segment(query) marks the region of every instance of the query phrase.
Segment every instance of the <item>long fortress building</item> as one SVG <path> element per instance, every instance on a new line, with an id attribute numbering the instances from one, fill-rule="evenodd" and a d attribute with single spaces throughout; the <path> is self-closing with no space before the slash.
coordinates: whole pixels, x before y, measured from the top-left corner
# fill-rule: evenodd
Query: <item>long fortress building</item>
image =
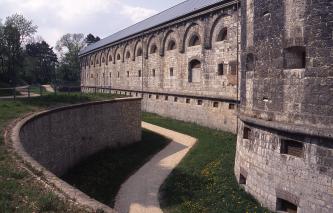
<path id="1" fill-rule="evenodd" d="M 333 212 L 333 0 L 328 0 L 188 0 L 91 45 L 80 52 L 82 74 L 81 79 L 82 89 L 87 92 L 96 90 L 142 97 L 142 110 L 177 119 L 197 123 L 201 125 L 238 134 L 235 164 L 235 176 L 240 185 L 266 207 L 274 211 L 283 212 Z"/>

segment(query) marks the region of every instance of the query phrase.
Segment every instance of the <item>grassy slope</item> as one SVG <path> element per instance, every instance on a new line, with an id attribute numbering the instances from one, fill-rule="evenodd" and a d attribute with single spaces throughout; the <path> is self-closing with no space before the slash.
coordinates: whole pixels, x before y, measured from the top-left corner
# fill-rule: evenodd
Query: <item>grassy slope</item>
<path id="1" fill-rule="evenodd" d="M 157 134 L 144 130 L 142 137 L 142 141 L 123 148 L 114 150 L 110 149 L 105 150 L 90 157 L 69 171 L 64 175 L 63 179 L 97 200 L 107 205 L 114 206 L 116 196 L 122 183 L 132 174 L 148 161 L 159 151 L 163 149 L 169 142 L 167 139 Z"/>
<path id="2" fill-rule="evenodd" d="M 190 135 L 199 139 L 199 142 L 184 159 L 168 178 L 160 190 L 161 196 L 160 200 L 162 208 L 165 212 L 180 213 L 224 213 L 243 212 L 270 212 L 261 207 L 254 199 L 238 186 L 233 172 L 236 144 L 236 139 L 235 135 L 202 127 L 197 125 L 174 120 L 165 118 L 153 114 L 143 113 L 143 120 L 147 122 Z"/>
<path id="3" fill-rule="evenodd" d="M 70 95 L 72 96 L 55 96 L 46 96 L 29 100 L 7 101 L 0 100 L 0 129 L 1 133 L 0 140 L 0 212 L 81 212 L 83 211 L 71 208 L 68 204 L 58 199 L 52 192 L 46 191 L 42 188 L 38 182 L 34 181 L 32 177 L 24 169 L 20 168 L 13 158 L 10 152 L 4 144 L 2 135 L 5 127 L 10 121 L 28 112 L 40 110 L 44 108 L 89 101 L 95 100 L 106 99 L 105 95 L 96 97 L 90 96 Z"/>

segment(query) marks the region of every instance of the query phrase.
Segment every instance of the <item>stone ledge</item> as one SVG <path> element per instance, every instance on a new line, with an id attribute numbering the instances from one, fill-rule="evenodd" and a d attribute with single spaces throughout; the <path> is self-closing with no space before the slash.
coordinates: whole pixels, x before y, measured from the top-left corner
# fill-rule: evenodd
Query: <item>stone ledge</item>
<path id="1" fill-rule="evenodd" d="M 333 133 L 332 129 L 325 129 L 312 126 L 301 125 L 297 125 L 272 121 L 266 121 L 261 119 L 250 117 L 239 113 L 239 117 L 243 122 L 271 129 L 274 129 L 294 134 L 302 134 L 311 136 L 324 138 L 333 139 Z"/>

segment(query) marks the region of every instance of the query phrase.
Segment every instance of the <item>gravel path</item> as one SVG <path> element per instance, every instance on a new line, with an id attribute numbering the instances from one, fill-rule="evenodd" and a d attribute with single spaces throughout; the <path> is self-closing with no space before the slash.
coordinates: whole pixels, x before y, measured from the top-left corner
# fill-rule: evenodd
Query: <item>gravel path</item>
<path id="1" fill-rule="evenodd" d="M 192 146 L 196 143 L 197 139 L 174 131 L 143 122 L 142 127 L 151 131 L 155 132 L 168 138 L 173 139 L 171 143 L 157 154 L 148 162 L 142 167 L 123 184 L 116 198 L 115 210 L 121 213 L 162 213 L 159 203 L 158 197 L 159 189 L 162 184 L 170 173 L 176 167 Z"/>

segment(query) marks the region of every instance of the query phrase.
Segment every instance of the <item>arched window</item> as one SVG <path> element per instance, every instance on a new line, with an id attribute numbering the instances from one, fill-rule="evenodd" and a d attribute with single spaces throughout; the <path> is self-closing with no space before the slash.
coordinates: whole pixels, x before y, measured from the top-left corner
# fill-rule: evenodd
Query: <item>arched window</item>
<path id="1" fill-rule="evenodd" d="M 94 65 L 94 63 L 92 59 L 91 61 L 91 65 Z"/>
<path id="2" fill-rule="evenodd" d="M 217 37 L 216 41 L 223 41 L 227 39 L 228 31 L 229 30 L 225 27 L 221 29 Z"/>
<path id="3" fill-rule="evenodd" d="M 113 56 L 109 55 L 109 61 L 112 61 L 112 57 Z"/>
<path id="4" fill-rule="evenodd" d="M 117 55 L 117 60 L 120 60 L 121 58 L 120 54 Z"/>
<path id="5" fill-rule="evenodd" d="M 151 47 L 150 52 L 152 54 L 156 53 L 157 51 L 157 47 L 154 43 Z"/>
<path id="6" fill-rule="evenodd" d="M 129 59 L 130 57 L 130 52 L 128 50 L 126 53 L 126 59 Z"/>
<path id="7" fill-rule="evenodd" d="M 103 57 L 102 59 L 102 63 L 105 63 L 105 58 Z"/>
<path id="8" fill-rule="evenodd" d="M 188 80 L 190 83 L 195 82 L 200 82 L 201 80 L 201 62 L 195 59 L 196 60 L 192 60 L 189 64 Z"/>
<path id="9" fill-rule="evenodd" d="M 176 44 L 174 40 L 170 40 L 167 46 L 167 50 L 172 50 L 176 49 Z"/>
<path id="10" fill-rule="evenodd" d="M 142 56 L 142 48 L 139 48 L 137 51 L 137 56 Z"/>
<path id="11" fill-rule="evenodd" d="M 189 41 L 188 47 L 189 46 L 192 47 L 190 46 L 195 46 L 200 45 L 200 39 L 198 35 L 194 34 L 195 35 L 192 35 Z"/>

